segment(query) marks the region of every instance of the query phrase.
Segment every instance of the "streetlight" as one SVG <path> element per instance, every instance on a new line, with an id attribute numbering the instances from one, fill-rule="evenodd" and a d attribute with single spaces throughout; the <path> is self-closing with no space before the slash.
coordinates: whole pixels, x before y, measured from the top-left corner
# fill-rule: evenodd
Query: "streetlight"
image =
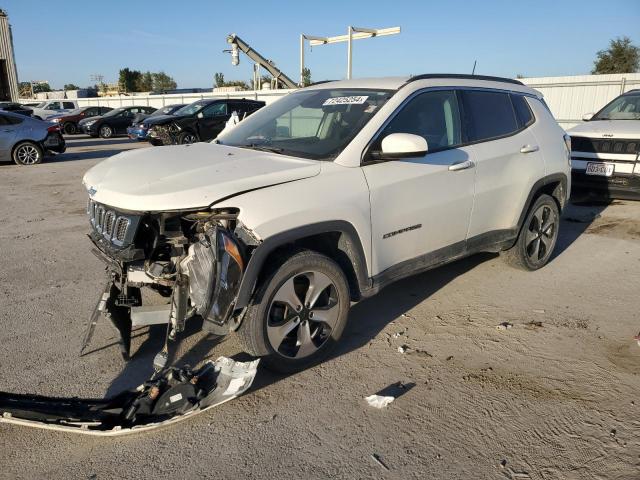
<path id="1" fill-rule="evenodd" d="M 381 36 L 392 35 L 401 33 L 401 27 L 394 27 L 379 29 L 364 28 L 349 26 L 346 35 L 342 35 L 331 37 L 323 37 L 300 34 L 300 84 L 303 85 L 304 55 L 304 42 L 308 39 L 310 47 L 332 43 L 348 42 L 347 61 L 347 79 L 351 79 L 352 73 L 352 40 L 364 39 Z"/>

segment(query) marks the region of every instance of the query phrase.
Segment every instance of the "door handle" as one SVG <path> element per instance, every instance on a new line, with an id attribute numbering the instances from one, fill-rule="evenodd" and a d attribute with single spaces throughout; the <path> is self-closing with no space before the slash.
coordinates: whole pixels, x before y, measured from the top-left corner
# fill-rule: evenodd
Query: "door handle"
<path id="1" fill-rule="evenodd" d="M 476 165 L 475 164 L 472 160 L 468 160 L 463 162 L 453 164 L 448 167 L 449 171 L 457 171 L 472 168 Z"/>
<path id="2" fill-rule="evenodd" d="M 539 150 L 539 146 L 535 145 L 533 146 L 529 145 L 525 145 L 520 149 L 520 153 L 526 154 L 527 153 L 531 153 L 535 152 Z"/>

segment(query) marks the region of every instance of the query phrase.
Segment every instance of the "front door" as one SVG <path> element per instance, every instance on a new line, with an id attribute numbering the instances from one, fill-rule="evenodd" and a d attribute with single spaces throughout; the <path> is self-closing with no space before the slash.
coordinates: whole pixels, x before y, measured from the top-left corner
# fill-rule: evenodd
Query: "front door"
<path id="1" fill-rule="evenodd" d="M 20 127 L 21 120 L 13 118 L 8 115 L 0 114 L 0 158 L 5 159 L 10 159 L 11 152 L 15 139 L 17 131 Z"/>
<path id="2" fill-rule="evenodd" d="M 197 114 L 198 118 L 197 123 L 198 129 L 198 133 L 200 141 L 209 141 L 214 139 L 224 129 L 226 122 L 229 118 L 227 106 L 226 102 L 220 102 L 209 105 Z"/>
<path id="3" fill-rule="evenodd" d="M 372 231 L 373 271 L 374 275 L 382 273 L 390 267 L 397 266 L 399 274 L 406 270 L 401 264 L 406 261 L 406 269 L 432 264 L 463 253 L 473 204 L 475 173 L 474 165 L 469 148 L 463 146 L 462 126 L 457 93 L 451 90 L 428 90 L 413 97 L 394 118 L 374 142 L 371 150 L 379 150 L 382 139 L 392 133 L 409 133 L 422 136 L 427 140 L 429 152 L 422 157 L 366 164 L 362 167 L 370 190 Z"/>

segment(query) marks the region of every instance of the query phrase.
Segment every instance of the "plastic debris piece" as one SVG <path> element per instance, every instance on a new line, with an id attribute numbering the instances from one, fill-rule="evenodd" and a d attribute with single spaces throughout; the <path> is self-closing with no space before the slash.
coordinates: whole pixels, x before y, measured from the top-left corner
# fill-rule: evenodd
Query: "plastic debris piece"
<path id="1" fill-rule="evenodd" d="M 499 324 L 496 327 L 497 330 L 506 330 L 512 328 L 513 326 L 511 323 L 507 322 L 503 322 Z"/>
<path id="2" fill-rule="evenodd" d="M 410 348 L 406 345 L 402 345 L 397 348 L 397 351 L 402 354 L 406 353 L 409 349 Z"/>
<path id="3" fill-rule="evenodd" d="M 639 347 L 640 345 L 640 333 L 632 338 L 635 338 L 633 339 L 637 341 Z"/>
<path id="4" fill-rule="evenodd" d="M 371 455 L 371 458 L 381 467 L 388 471 L 389 469 L 390 468 L 386 465 L 378 454 L 375 453 Z"/>
<path id="5" fill-rule="evenodd" d="M 369 405 L 376 408 L 381 409 L 387 406 L 395 400 L 395 398 L 391 396 L 383 396 L 374 394 L 364 398 Z"/>

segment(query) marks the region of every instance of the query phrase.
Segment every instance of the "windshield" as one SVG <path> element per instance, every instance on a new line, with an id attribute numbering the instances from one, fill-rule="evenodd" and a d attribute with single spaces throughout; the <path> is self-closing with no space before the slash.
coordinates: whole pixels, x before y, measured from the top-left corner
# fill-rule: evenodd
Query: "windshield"
<path id="1" fill-rule="evenodd" d="M 176 111 L 174 114 L 178 116 L 179 115 L 193 115 L 200 111 L 202 109 L 208 104 L 206 103 L 195 102 L 195 103 L 190 104 L 183 107 Z"/>
<path id="2" fill-rule="evenodd" d="M 106 117 L 116 116 L 125 111 L 125 109 L 123 108 L 118 108 L 113 110 L 112 110 L 104 114 L 103 116 Z"/>
<path id="3" fill-rule="evenodd" d="M 618 97 L 605 107 L 592 118 L 592 120 L 640 120 L 640 92 L 639 94 L 625 95 Z"/>
<path id="4" fill-rule="evenodd" d="M 394 92 L 386 90 L 340 89 L 323 89 L 302 91 L 288 95 L 275 103 L 256 112 L 227 133 L 218 137 L 219 144 L 264 150 L 311 159 L 324 160 L 332 160 L 341 152 L 377 111 L 391 96 Z"/>

